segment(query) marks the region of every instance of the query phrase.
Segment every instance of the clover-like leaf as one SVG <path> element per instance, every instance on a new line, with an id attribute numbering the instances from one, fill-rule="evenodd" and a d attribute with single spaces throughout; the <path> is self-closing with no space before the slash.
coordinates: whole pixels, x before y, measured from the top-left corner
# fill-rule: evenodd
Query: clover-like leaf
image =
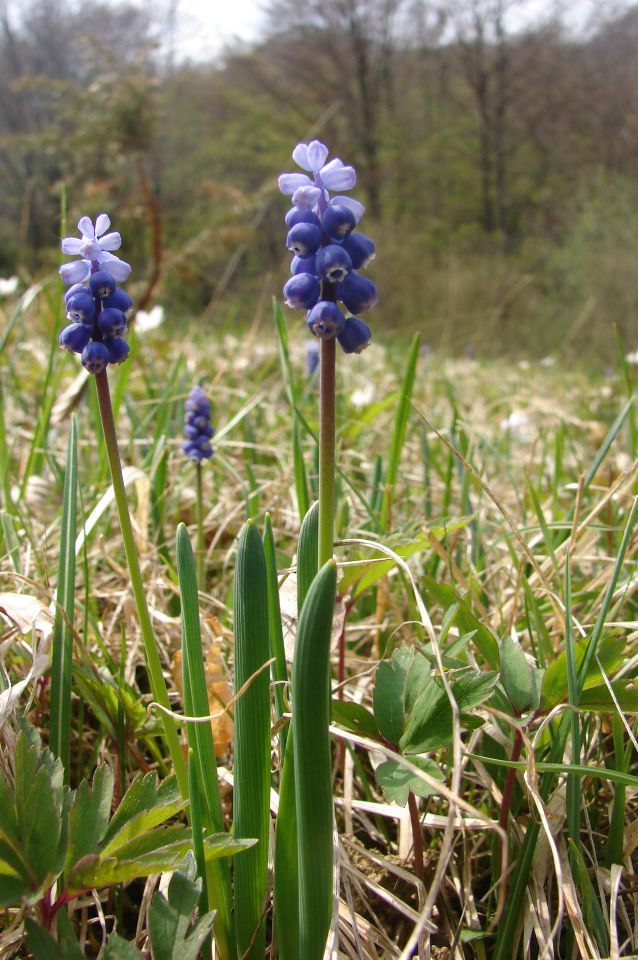
<path id="1" fill-rule="evenodd" d="M 388 801 L 395 802 L 401 806 L 405 806 L 410 791 L 420 797 L 427 797 L 436 791 L 416 774 L 395 760 L 387 760 L 378 766 L 375 772 L 377 783 L 381 786 Z M 420 757 L 410 758 L 412 763 L 431 777 L 443 782 L 443 775 L 434 761 Z"/>

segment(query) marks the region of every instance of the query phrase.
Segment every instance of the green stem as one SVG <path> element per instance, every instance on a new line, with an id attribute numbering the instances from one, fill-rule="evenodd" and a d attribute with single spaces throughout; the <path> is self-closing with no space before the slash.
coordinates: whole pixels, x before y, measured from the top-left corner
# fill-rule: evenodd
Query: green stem
<path id="1" fill-rule="evenodd" d="M 319 453 L 319 536 L 318 559 L 320 569 L 333 555 L 335 504 L 336 434 L 336 378 L 335 374 L 336 346 L 336 339 L 322 339 L 320 351 L 320 398 Z"/>
<path id="2" fill-rule="evenodd" d="M 110 468 L 115 499 L 133 592 L 139 620 L 153 699 L 166 709 L 171 709 L 167 689 L 162 670 L 146 598 L 129 511 L 116 433 L 107 374 L 103 371 L 95 376 L 95 380 L 105 445 Z M 162 719 L 166 740 L 172 760 L 175 773 L 183 796 L 188 797 L 188 787 L 185 761 L 181 750 L 176 724 L 172 717 L 162 713 Z"/>
<path id="3" fill-rule="evenodd" d="M 203 518 L 203 498 L 202 467 L 201 462 L 196 462 L 196 481 L 197 485 L 196 500 L 196 516 L 197 528 L 196 551 L 196 563 L 197 579 L 200 591 L 204 589 L 205 557 L 205 548 Z"/>

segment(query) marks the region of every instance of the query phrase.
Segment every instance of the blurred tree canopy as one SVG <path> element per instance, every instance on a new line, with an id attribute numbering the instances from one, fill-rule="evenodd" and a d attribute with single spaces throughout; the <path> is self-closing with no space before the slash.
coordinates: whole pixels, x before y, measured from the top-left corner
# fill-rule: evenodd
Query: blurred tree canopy
<path id="1" fill-rule="evenodd" d="M 392 328 L 424 326 L 430 339 L 458 348 L 470 343 L 482 349 L 580 347 L 584 328 L 592 350 L 608 342 L 611 320 L 629 337 L 635 332 L 638 289 L 630 256 L 638 236 L 638 6 L 600 21 L 581 37 L 572 35 L 557 16 L 526 23 L 524 2 L 509 0 L 270 0 L 265 31 L 258 44 L 227 50 L 223 58 L 211 63 L 184 63 L 165 53 L 170 7 L 151 22 L 142 7 L 98 1 L 87 7 L 56 0 L 31 0 L 16 12 L 9 0 L 0 2 L 0 275 L 17 270 L 27 276 L 56 262 L 62 190 L 66 191 L 71 225 L 80 214 L 107 210 L 127 241 L 122 254 L 134 264 L 142 304 L 158 296 L 179 316 L 214 316 L 221 306 L 247 311 L 263 294 L 277 290 L 282 271 L 284 199 L 276 192 L 276 174 L 291 167 L 290 152 L 297 141 L 317 136 L 359 171 L 357 194 L 368 205 L 367 228 L 379 241 L 374 273 L 383 295 L 378 312 Z"/>

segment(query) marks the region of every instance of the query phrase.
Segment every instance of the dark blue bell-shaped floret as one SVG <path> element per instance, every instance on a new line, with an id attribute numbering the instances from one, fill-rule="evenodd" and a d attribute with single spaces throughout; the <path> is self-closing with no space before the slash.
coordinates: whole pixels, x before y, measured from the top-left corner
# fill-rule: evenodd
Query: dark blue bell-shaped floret
<path id="1" fill-rule="evenodd" d="M 316 267 L 319 274 L 322 278 L 332 283 L 338 283 L 344 280 L 352 268 L 352 261 L 347 251 L 340 244 L 332 244 L 322 247 L 318 252 L 316 258 Z"/>
<path id="2" fill-rule="evenodd" d="M 120 337 L 110 337 L 104 340 L 104 345 L 108 349 L 109 363 L 113 365 L 117 365 L 123 363 L 129 355 L 130 349 L 128 342 Z"/>
<path id="3" fill-rule="evenodd" d="M 102 300 L 102 307 L 116 308 L 126 314 L 132 307 L 133 303 L 132 299 L 126 291 L 119 287 L 117 287 L 111 294 Z"/>
<path id="4" fill-rule="evenodd" d="M 292 277 L 285 285 L 283 291 L 285 303 L 290 307 L 297 309 L 310 309 L 318 302 L 320 294 L 320 282 L 314 275 L 303 273 Z"/>
<path id="5" fill-rule="evenodd" d="M 352 210 L 347 207 L 337 204 L 330 204 L 325 211 L 322 218 L 322 227 L 324 232 L 329 238 L 337 240 L 342 240 L 349 235 L 356 225 L 356 219 Z"/>
<path id="6" fill-rule="evenodd" d="M 318 272 L 317 269 L 315 256 L 304 258 L 294 256 L 291 261 L 290 272 L 294 275 L 305 273 L 316 276 Z"/>
<path id="7" fill-rule="evenodd" d="M 347 251 L 351 258 L 353 269 L 365 268 L 375 255 L 375 244 L 370 238 L 363 234 L 359 233 L 352 233 L 344 239 L 343 246 Z"/>
<path id="8" fill-rule="evenodd" d="M 82 283 L 75 283 L 66 290 L 64 294 L 64 300 L 66 305 L 72 297 L 81 292 L 88 292 L 88 288 L 86 284 Z"/>
<path id="9" fill-rule="evenodd" d="M 112 295 L 116 287 L 116 282 L 113 276 L 108 271 L 98 270 L 89 277 L 89 287 L 92 295 L 100 299 L 104 299 Z"/>
<path id="10" fill-rule="evenodd" d="M 185 404 L 185 417 L 184 434 L 185 440 L 182 446 L 183 452 L 192 460 L 197 463 L 212 456 L 213 450 L 210 440 L 215 432 L 211 423 L 211 403 L 202 388 L 197 385 L 192 390 Z"/>
<path id="11" fill-rule="evenodd" d="M 122 311 L 112 307 L 108 307 L 101 311 L 98 317 L 98 325 L 103 336 L 106 337 L 119 337 L 126 331 L 127 325 L 127 320 L 126 316 Z"/>
<path id="12" fill-rule="evenodd" d="M 334 301 L 319 301 L 316 305 L 309 313 L 307 317 L 307 325 L 313 336 L 323 339 L 330 339 L 336 337 L 343 329 L 345 322 L 345 316 Z"/>
<path id="13" fill-rule="evenodd" d="M 358 314 L 372 307 L 377 303 L 378 297 L 377 289 L 374 283 L 366 277 L 361 276 L 353 270 L 342 282 L 337 285 L 337 296 L 351 313 Z"/>
<path id="14" fill-rule="evenodd" d="M 73 322 L 65 327 L 60 333 L 58 342 L 60 347 L 72 353 L 82 353 L 89 342 L 91 336 L 91 332 L 90 328 L 79 322 Z"/>
<path id="15" fill-rule="evenodd" d="M 304 222 L 315 225 L 319 228 L 320 222 L 318 217 L 310 208 L 304 207 L 293 207 L 285 214 L 285 223 L 291 228 L 297 224 Z"/>
<path id="16" fill-rule="evenodd" d="M 66 301 L 66 306 L 67 316 L 73 321 L 77 323 L 91 324 L 96 313 L 95 301 L 85 286 L 83 289 L 77 292 Z"/>
<path id="17" fill-rule="evenodd" d="M 317 251 L 321 242 L 321 231 L 319 227 L 311 223 L 301 222 L 293 226 L 290 230 L 287 237 L 287 248 L 296 256 L 304 258 L 314 255 Z"/>
<path id="18" fill-rule="evenodd" d="M 92 341 L 87 344 L 82 353 L 81 359 L 84 366 L 91 374 L 98 374 L 103 372 L 108 364 L 110 359 L 108 350 L 104 343 L 97 341 Z"/>
<path id="19" fill-rule="evenodd" d="M 340 345 L 346 354 L 360 353 L 369 345 L 371 338 L 371 333 L 370 329 L 365 322 L 356 317 L 346 317 L 343 329 L 337 338 Z"/>

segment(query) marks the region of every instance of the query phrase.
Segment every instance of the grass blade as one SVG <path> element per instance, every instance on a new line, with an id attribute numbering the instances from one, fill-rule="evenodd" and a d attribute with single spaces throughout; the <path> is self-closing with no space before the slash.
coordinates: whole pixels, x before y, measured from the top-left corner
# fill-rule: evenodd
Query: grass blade
<path id="1" fill-rule="evenodd" d="M 418 332 L 413 338 L 410 350 L 399 403 L 396 415 L 389 462 L 386 477 L 386 482 L 381 511 L 381 526 L 385 531 L 389 530 L 391 519 L 391 511 L 402 451 L 405 440 L 409 413 L 419 351 L 420 338 Z"/>
<path id="2" fill-rule="evenodd" d="M 273 660 L 271 675 L 274 682 L 274 690 L 276 713 L 276 720 L 279 720 L 285 711 L 284 685 L 288 682 L 288 672 L 286 662 L 279 596 L 275 548 L 270 515 L 266 514 L 265 519 L 263 539 L 266 563 L 268 587 L 268 604 L 270 647 L 270 655 Z M 286 724 L 281 730 L 279 735 L 280 743 L 280 755 L 282 767 L 286 753 L 286 745 L 288 729 Z"/>
<path id="3" fill-rule="evenodd" d="M 50 749 L 63 763 L 65 784 L 70 783 L 71 694 L 72 660 L 73 639 L 71 631 L 63 615 L 63 611 L 69 621 L 73 623 L 75 595 L 75 542 L 77 499 L 77 419 L 72 415 L 70 427 L 67 452 L 63 502 L 61 518 L 61 531 L 52 654 Z"/>
<path id="4" fill-rule="evenodd" d="M 242 529 L 239 540 L 234 588 L 235 684 L 235 744 L 234 833 L 237 838 L 258 840 L 257 844 L 235 861 L 234 870 L 235 925 L 238 955 L 243 958 L 263 958 L 265 951 L 264 907 L 267 889 L 269 829 L 270 757 L 270 715 L 269 674 L 264 668 L 269 659 L 268 583 L 264 547 L 256 525 L 249 521 Z"/>

